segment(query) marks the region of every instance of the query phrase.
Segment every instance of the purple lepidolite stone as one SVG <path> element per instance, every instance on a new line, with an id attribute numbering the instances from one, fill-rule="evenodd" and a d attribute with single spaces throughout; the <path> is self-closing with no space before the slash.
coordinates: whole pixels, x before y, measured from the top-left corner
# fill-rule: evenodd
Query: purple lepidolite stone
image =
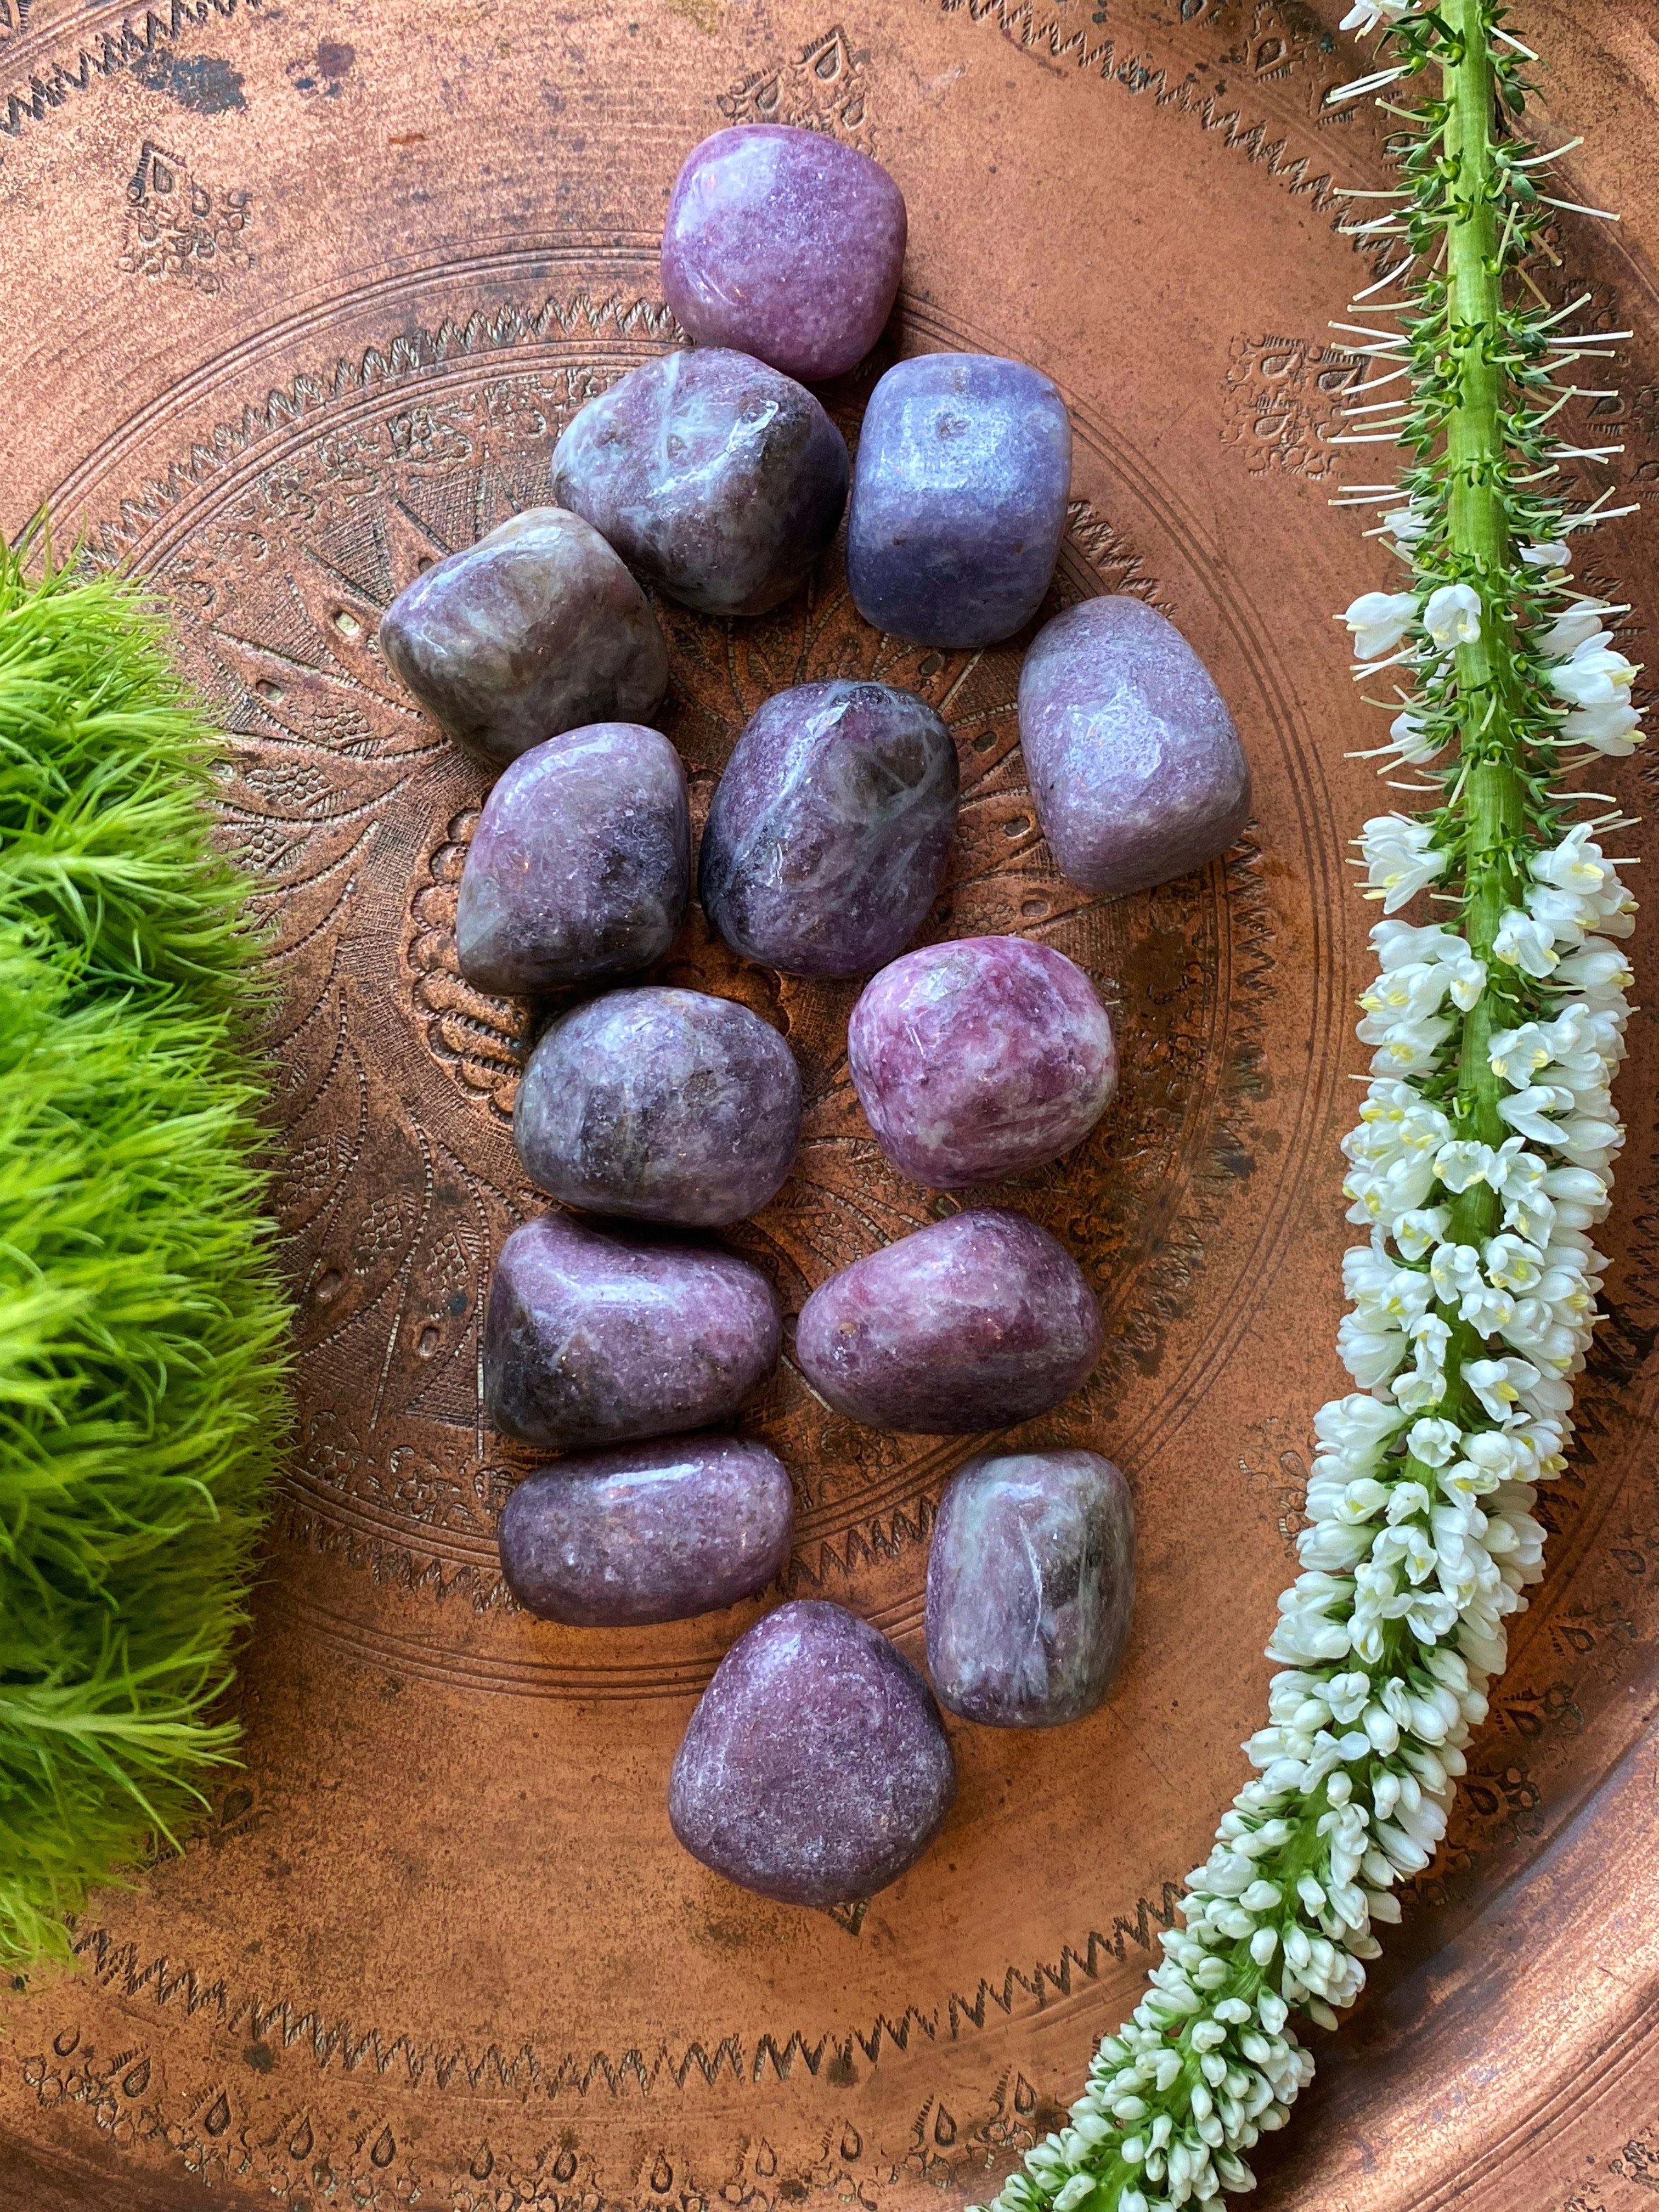
<path id="1" fill-rule="evenodd" d="M 1003 1209 L 979 1209 L 952 1216 L 859 1260 L 811 1293 L 799 1317 L 795 1358 L 806 1381 L 836 1411 L 871 1425 L 919 1433 L 968 1433 L 1017 1424 L 1053 1408 L 1079 1387 L 1097 1365 L 1104 1340 L 1097 1304 L 1078 1265 L 1052 1236 L 1024 1216 Z"/>
<path id="2" fill-rule="evenodd" d="M 694 610 L 716 617 L 760 615 L 777 605 L 800 584 L 834 537 L 848 496 L 849 464 L 845 441 L 817 399 L 793 380 L 741 353 L 678 350 L 633 371 L 580 410 L 557 442 L 552 463 L 555 496 L 588 520 L 634 569 Z"/>
<path id="3" fill-rule="evenodd" d="M 501 774 L 482 811 L 464 866 L 457 907 L 457 954 L 463 975 L 483 989 L 526 995 L 637 972 L 666 954 L 685 915 L 690 884 L 690 823 L 685 771 L 675 749 L 659 732 L 636 724 L 599 723 L 549 739 L 520 756 Z"/>
<path id="4" fill-rule="evenodd" d="M 734 1223 L 763 1206 L 783 1182 L 796 1155 L 802 1114 L 801 1084 L 793 1055 L 778 1032 L 743 1005 L 682 988 L 647 988 L 611 993 L 564 1017 L 535 1046 L 519 1091 L 514 1128 L 520 1157 L 532 1181 L 568 1206 L 627 1218 L 705 1227 Z"/>
<path id="5" fill-rule="evenodd" d="M 988 1181 L 1057 1158 L 1085 1137 L 1103 1111 L 1115 1088 L 1116 1064 L 1109 1019 L 1086 975 L 1064 955 L 1038 942 L 1001 936 L 962 939 L 911 951 L 883 969 L 863 992 L 849 1023 L 848 1054 L 853 1082 L 879 1145 L 901 1172 L 933 1188 L 952 1188 Z"/>
<path id="6" fill-rule="evenodd" d="M 1064 402 L 1049 380 L 1024 363 L 982 355 L 934 354 L 902 362 L 877 384 L 863 419 L 853 487 L 847 555 L 849 585 L 859 611 L 874 626 L 921 644 L 951 648 L 979 648 L 1009 637 L 1036 614 L 1048 587 L 1064 532 L 1071 474 L 1071 429 Z"/>
<path id="7" fill-rule="evenodd" d="M 964 1464 L 945 1492 L 933 1532 L 926 1588 L 928 1665 L 939 1698 L 949 1709 L 972 1721 L 995 1726 L 1049 1727 L 1076 1720 L 1100 1705 L 1116 1671 L 1127 1634 L 1133 1595 L 1134 1511 L 1127 1484 L 1113 1462 L 1085 1449 L 981 1455 Z"/>
<path id="8" fill-rule="evenodd" d="M 701 845 L 698 889 L 707 917 L 734 950 L 759 963 L 799 975 L 844 976 L 870 972 L 900 951 L 921 927 L 944 880 L 957 814 L 959 771 L 954 741 L 936 713 L 909 692 L 871 682 L 832 679 L 777 693 L 757 711 L 742 732 L 715 793 Z"/>
<path id="9" fill-rule="evenodd" d="M 1164 617 L 1131 595 L 1094 598 L 1061 614 L 1042 628 L 1025 657 L 1018 695 L 1022 744 L 1037 812 L 1061 874 L 1086 890 L 1111 896 L 1146 889 L 1187 873 L 1224 854 L 1246 827 L 1252 805 L 1249 771 L 1233 721 L 1212 680 L 1190 646 Z"/>
<path id="10" fill-rule="evenodd" d="M 866 1898 L 893 1882 L 921 1856 L 944 1823 L 955 1792 L 955 1764 L 933 1698 L 918 1672 L 875 1628 L 836 1605 L 800 1600 L 783 1606 L 750 1629 L 724 1657 L 691 1720 L 671 1772 L 669 1809 L 674 1832 L 687 1851 L 734 1883 L 785 1903 L 823 1906 Z"/>
<path id="11" fill-rule="evenodd" d="M 498 1540 L 505 1577 L 514 1596 L 531 1612 L 576 1627 L 635 1625 L 678 1620 L 727 1606 L 766 1587 L 787 1561 L 793 1524 L 793 1494 L 788 1475 L 776 1455 L 757 1443 L 728 1437 L 690 1437 L 569 1459 L 524 1480 L 512 1493 L 502 1513 Z"/>
<path id="12" fill-rule="evenodd" d="M 636 581 L 606 542 L 583 518 L 555 507 L 528 510 L 422 573 L 395 599 L 380 624 L 380 641 L 393 672 L 447 733 L 497 761 L 510 759 L 553 735 L 609 716 L 633 721 L 653 713 L 665 691 L 668 675 L 666 649 L 654 615 Z"/>
<path id="13" fill-rule="evenodd" d="M 834 377 L 854 367 L 869 351 L 886 324 L 898 289 L 906 240 L 905 201 L 890 175 L 869 156 L 824 134 L 790 126 L 756 124 L 722 130 L 698 145 L 682 168 L 671 198 L 660 257 L 665 298 L 697 344 L 732 348 L 809 381 Z"/>
<path id="14" fill-rule="evenodd" d="M 502 1246 L 489 1291 L 483 1349 L 483 1401 L 491 1423 L 507 1436 L 555 1449 L 571 1449 L 678 1432 L 726 1420 L 775 1364 L 781 1340 L 778 1299 L 763 1276 L 747 1262 L 723 1252 L 682 1245 L 625 1243 L 556 1214 L 548 1214 L 513 1231 Z"/>

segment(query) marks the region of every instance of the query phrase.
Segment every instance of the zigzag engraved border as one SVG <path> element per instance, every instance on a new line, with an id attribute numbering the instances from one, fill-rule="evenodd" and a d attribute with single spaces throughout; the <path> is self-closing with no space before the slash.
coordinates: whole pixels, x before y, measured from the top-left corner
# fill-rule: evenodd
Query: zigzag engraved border
<path id="1" fill-rule="evenodd" d="M 56 62 L 44 75 L 31 74 L 27 91 L 7 93 L 4 114 L 0 116 L 0 133 L 18 137 L 27 119 L 42 123 L 51 112 L 64 106 L 71 92 L 88 92 L 99 79 L 107 79 L 131 68 L 133 61 L 177 44 L 181 30 L 205 26 L 214 16 L 227 21 L 239 12 L 258 10 L 264 0 L 171 0 L 165 19 L 155 8 L 146 9 L 139 28 L 134 15 L 123 15 L 118 32 L 104 32 L 95 50 L 82 46 L 72 63 Z M 13 36 L 21 36 L 28 23 L 26 12 Z"/>

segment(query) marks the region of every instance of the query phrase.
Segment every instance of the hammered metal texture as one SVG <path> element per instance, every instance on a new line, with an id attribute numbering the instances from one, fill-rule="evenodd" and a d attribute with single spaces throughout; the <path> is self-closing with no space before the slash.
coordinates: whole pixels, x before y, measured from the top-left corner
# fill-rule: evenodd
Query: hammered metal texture
<path id="1" fill-rule="evenodd" d="M 185 663 L 225 732 L 222 832 L 255 870 L 283 1009 L 274 1031 L 280 1208 L 298 1306 L 299 1449 L 283 1472 L 241 1690 L 247 1755 L 184 1850 L 85 1914 L 78 1972 L 12 1996 L 0 2045 L 0 2203 L 8 2207 L 440 2206 L 455 2212 L 757 2212 L 831 2199 L 884 2212 L 980 2197 L 1076 2090 L 1092 2042 L 1121 2016 L 1241 1765 L 1268 1672 L 1259 1653 L 1290 1564 L 1314 1407 L 1338 1387 L 1339 1134 L 1352 1115 L 1364 916 L 1340 861 L 1375 799 L 1332 611 L 1379 576 L 1351 516 L 1329 511 L 1338 404 L 1358 366 L 1327 326 L 1361 273 L 1330 186 L 1382 176 L 1377 125 L 1319 118 L 1322 92 L 1352 70 L 1332 7 L 1250 0 L 687 0 L 173 1 L 146 14 L 92 0 L 0 0 L 0 526 L 15 533 L 38 506 L 149 580 L 176 613 Z M 453 894 L 485 783 L 406 703 L 375 649 L 378 615 L 418 568 L 544 495 L 551 441 L 584 398 L 674 342 L 653 252 L 667 190 L 685 150 L 726 119 L 803 121 L 875 152 L 906 189 L 913 234 L 902 310 L 872 367 L 825 394 L 851 437 L 874 372 L 898 352 L 955 347 L 1025 356 L 1060 383 L 1079 432 L 1073 509 L 1054 602 L 1127 589 L 1173 615 L 1217 673 L 1252 754 L 1259 818 L 1224 863 L 1143 897 L 1089 902 L 1058 878 L 1037 832 L 1015 744 L 1016 646 L 973 656 L 908 649 L 859 622 L 834 554 L 807 594 L 753 625 L 662 611 L 674 664 L 667 719 L 701 809 L 743 720 L 773 689 L 831 674 L 876 674 L 927 696 L 957 736 L 965 784 L 960 854 L 927 934 L 1028 932 L 1080 960 L 1112 1005 L 1125 1073 L 1117 1103 L 1079 1154 L 999 1190 L 1069 1242 L 1103 1292 L 1110 1348 L 1091 1389 L 1032 1436 L 1097 1445 L 1129 1472 L 1142 1526 L 1141 1599 L 1126 1668 L 1104 1711 L 1053 1736 L 954 1729 L 962 1794 L 931 1856 L 867 1908 L 800 1914 L 730 1890 L 677 1850 L 665 1814 L 666 1768 L 699 1688 L 757 1606 L 672 1626 L 592 1635 L 530 1621 L 504 1599 L 492 1528 L 521 1459 L 479 1425 L 477 1316 L 494 1251 L 531 1205 L 508 1138 L 526 1018 L 457 975 Z M 1644 1023 L 1620 1095 L 1629 1122 L 1605 1331 L 1583 1386 L 1583 1449 L 1550 1505 L 1551 1578 L 1521 1629 L 1446 1851 L 1263 2180 L 1278 2212 L 1632 2212 L 1659 2188 L 1658 2059 L 1645 2039 L 1659 1978 L 1659 1875 L 1650 1861 L 1659 1496 L 1645 1436 L 1659 1376 L 1656 1053 Z M 1551 100 L 1564 130 L 1611 111 L 1584 181 L 1632 218 L 1620 237 L 1565 238 L 1554 289 L 1638 337 L 1593 431 L 1644 513 L 1594 552 L 1651 626 L 1659 477 L 1659 204 L 1650 167 L 1659 57 L 1639 9 L 1536 5 L 1519 19 L 1565 49 Z M 806 1079 L 806 1141 L 785 1191 L 730 1239 L 773 1276 L 792 1315 L 825 1274 L 937 1209 L 880 1161 L 851 1097 L 843 1048 L 851 988 L 785 981 L 737 963 L 693 921 L 661 974 L 747 1000 L 787 1033 Z M 926 1536 L 943 1481 L 979 1441 L 880 1437 L 827 1413 L 786 1364 L 749 1422 L 791 1465 L 800 1507 L 788 1589 L 852 1604 L 918 1656 Z"/>

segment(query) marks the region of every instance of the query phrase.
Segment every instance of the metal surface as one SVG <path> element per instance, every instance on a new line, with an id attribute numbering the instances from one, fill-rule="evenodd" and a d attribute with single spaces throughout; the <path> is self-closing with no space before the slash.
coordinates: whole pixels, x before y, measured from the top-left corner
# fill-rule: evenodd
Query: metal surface
<path id="1" fill-rule="evenodd" d="M 282 1207 L 301 1304 L 301 1449 L 283 1481 L 244 1675 L 248 1757 L 185 1851 L 85 1916 L 80 1972 L 12 1998 L 0 2047 L 0 2204 L 34 2207 L 345 2206 L 769 2208 L 832 2197 L 885 2211 L 979 2197 L 1078 2086 L 1090 2047 L 1133 2001 L 1157 1931 L 1237 1780 L 1268 1672 L 1259 1655 L 1290 1561 L 1312 1409 L 1338 1387 L 1339 1134 L 1351 1116 L 1365 913 L 1345 881 L 1343 842 L 1376 801 L 1332 610 L 1382 576 L 1351 517 L 1328 510 L 1335 404 L 1353 368 L 1328 332 L 1359 270 L 1328 187 L 1376 179 L 1376 125 L 1317 117 L 1351 57 L 1299 0 L 859 0 L 839 15 L 811 0 L 363 0 L 331 6 L 214 0 L 133 13 L 93 0 L 0 0 L 0 526 L 15 531 L 40 501 L 151 577 L 178 609 L 185 659 L 230 733 L 223 817 L 261 874 L 281 977 Z M 1006 1191 L 1072 1243 L 1103 1292 L 1112 1347 L 1095 1386 L 1042 1433 L 1097 1443 L 1130 1473 L 1142 1523 L 1141 1597 L 1127 1666 L 1105 1712 L 1036 1739 L 957 1727 L 961 1798 L 940 1844 L 904 1882 L 858 1912 L 799 1914 L 730 1890 L 677 1851 L 663 1802 L 672 1747 L 739 1614 L 613 1636 L 556 1631 L 503 1606 L 490 1529 L 514 1463 L 476 1421 L 477 1320 L 492 1252 L 527 1204 L 507 1133 L 521 1018 L 460 985 L 453 959 L 453 888 L 483 783 L 404 702 L 374 648 L 378 611 L 419 564 L 544 495 L 550 439 L 586 392 L 672 341 L 653 262 L 663 202 L 684 152 L 726 118 L 810 120 L 877 153 L 908 193 L 913 240 L 896 346 L 1012 352 L 1058 379 L 1078 424 L 1077 507 L 1060 592 L 1132 588 L 1171 612 L 1216 672 L 1253 756 L 1259 816 L 1247 844 L 1204 877 L 1105 907 L 1081 902 L 1049 868 L 1018 774 L 1011 648 L 973 659 L 899 648 L 857 622 L 832 559 L 811 596 L 737 629 L 666 611 L 676 674 L 668 718 L 702 805 L 742 719 L 771 688 L 834 672 L 878 671 L 938 703 L 960 738 L 967 793 L 960 864 L 933 931 L 1030 930 L 1085 962 L 1115 1008 L 1125 1085 L 1084 1152 Z M 1659 2186 L 1653 1681 L 1659 1503 L 1645 1432 L 1659 1376 L 1656 1052 L 1645 1022 L 1620 1091 L 1632 1138 L 1623 1164 L 1607 1329 L 1583 1388 L 1583 1449 L 1553 1500 L 1550 1582 L 1522 1626 L 1447 1850 L 1268 2169 L 1260 2202 L 1286 2212 L 1631 2212 Z M 1659 58 L 1645 9 L 1536 5 L 1519 21 L 1563 48 L 1556 122 L 1603 129 L 1583 173 L 1630 222 L 1563 249 L 1609 325 L 1637 325 L 1624 404 L 1595 422 L 1645 501 L 1659 480 L 1659 208 L 1650 159 Z M 669 972 L 757 1003 L 800 1053 L 811 1106 L 799 1170 L 739 1243 L 772 1272 L 791 1308 L 835 1266 L 929 1215 L 863 1135 L 842 1054 L 849 990 L 775 982 L 690 927 Z M 918 1655 L 926 1529 L 948 1469 L 974 1446 L 869 1436 L 825 1414 L 786 1369 L 751 1423 L 791 1463 L 802 1504 L 792 1587 L 844 1599 Z M 1656 603 L 1652 533 L 1626 524 L 1595 547 L 1644 637 Z M 868 378 L 832 395 L 852 428 Z"/>

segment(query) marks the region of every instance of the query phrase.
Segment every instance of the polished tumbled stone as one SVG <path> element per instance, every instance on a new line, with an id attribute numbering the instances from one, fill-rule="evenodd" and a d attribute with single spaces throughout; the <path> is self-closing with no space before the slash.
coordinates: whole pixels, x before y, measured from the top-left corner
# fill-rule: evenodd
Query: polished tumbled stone
<path id="1" fill-rule="evenodd" d="M 1078 1265 L 1052 1236 L 1024 1216 L 1002 1209 L 977 1209 L 949 1217 L 860 1259 L 814 1291 L 800 1312 L 796 1340 L 796 1361 L 809 1384 L 837 1412 L 873 1426 L 921 1433 L 968 1433 L 1012 1425 L 1050 1410 L 1079 1388 L 1097 1363 L 1104 1340 L 1097 1304 Z"/>
<path id="2" fill-rule="evenodd" d="M 923 923 L 945 878 L 957 816 L 959 769 L 953 738 L 936 714 L 914 694 L 872 682 L 832 679 L 777 693 L 759 709 L 742 732 L 716 790 L 702 842 L 697 888 L 707 917 L 734 950 L 763 964 L 802 975 L 846 976 L 868 973 L 902 950 Z"/>
<path id="3" fill-rule="evenodd" d="M 864 990 L 848 1024 L 848 1060 L 854 1086 L 882 1151 L 903 1174 L 933 1188 L 953 1188 L 992 1180 L 1054 1159 L 1081 1140 L 1097 1121 L 1116 1087 L 1116 1064 L 1109 1019 L 1086 975 L 1058 951 L 1029 939 L 1000 936 L 955 940 L 909 952 L 881 971 Z"/>
<path id="4" fill-rule="evenodd" d="M 457 956 L 463 975 L 482 989 L 526 995 L 636 973 L 666 954 L 685 915 L 690 887 L 690 823 L 685 770 L 674 747 L 659 732 L 635 724 L 599 723 L 549 740 L 512 762 L 498 780 L 483 810 L 465 862 L 457 908 Z"/>
<path id="5" fill-rule="evenodd" d="M 574 1626 L 611 1626 L 672 1621 L 726 1607 L 767 1587 L 789 1558 L 793 1498 L 787 1473 L 775 1455 L 757 1442 L 717 1437 L 689 1437 L 564 1460 L 520 1483 L 502 1511 L 498 1542 L 505 1579 L 518 1601 L 537 1615 Z"/>
<path id="6" fill-rule="evenodd" d="M 511 1232 L 501 1248 L 489 1291 L 483 1349 L 484 1403 L 491 1424 L 509 1437 L 555 1449 L 572 1449 L 689 1431 L 727 1419 L 775 1364 L 781 1344 L 781 1311 L 765 1277 L 745 1261 L 720 1251 L 668 1243 L 625 1242 L 559 1215 L 549 1213 Z"/>
<path id="7" fill-rule="evenodd" d="M 876 386 L 861 423 L 848 524 L 848 575 L 854 602 L 866 622 L 923 646 L 976 649 L 1008 638 L 1036 614 L 1051 580 L 1066 520 L 1072 452 L 1071 428 L 1063 400 L 1048 378 L 1021 362 L 978 355 L 933 354 L 903 361 L 888 371 Z"/>
<path id="8" fill-rule="evenodd" d="M 817 399 L 798 382 L 744 354 L 715 349 L 676 351 L 632 371 L 580 410 L 557 442 L 553 459 L 553 489 L 559 503 L 586 516 L 635 572 L 694 610 L 715 617 L 760 615 L 776 605 L 801 583 L 835 536 L 847 498 L 850 467 L 845 441 Z"/>
<path id="9" fill-rule="evenodd" d="M 834 1604 L 800 1600 L 783 1606 L 748 1631 L 723 1659 L 690 1722 L 672 1768 L 668 1808 L 675 1834 L 688 1852 L 734 1883 L 782 1902 L 821 1907 L 864 1899 L 891 1884 L 921 1856 L 945 1821 L 955 1791 L 954 1762 L 934 1700 L 921 1676 L 875 1628 Z"/>
<path id="10" fill-rule="evenodd" d="M 1129 1486 L 1114 1463 L 1085 1449 L 981 1454 L 963 1465 L 944 1493 L 932 1534 L 927 1585 L 927 1662 L 936 1692 L 945 1707 L 972 1721 L 997 1727 L 1053 1727 L 1079 1718 L 1101 1705 L 1116 1671 L 1127 1638 L 1133 1600 L 1134 1521 Z"/>
<path id="11" fill-rule="evenodd" d="M 905 201 L 890 175 L 869 156 L 824 134 L 785 125 L 752 125 L 725 129 L 699 144 L 682 168 L 671 198 L 660 255 L 664 292 L 671 309 L 697 344 L 733 348 L 807 381 L 834 377 L 855 366 L 880 337 L 897 295 L 906 240 Z"/>
<path id="12" fill-rule="evenodd" d="M 497 761 L 508 759 L 560 732 L 605 719 L 635 721 L 652 714 L 667 690 L 667 653 L 655 616 L 635 580 L 601 535 L 581 517 L 555 507 L 528 510 L 419 574 L 393 601 L 379 626 L 380 643 L 394 673 L 447 733 Z"/>
<path id="13" fill-rule="evenodd" d="M 1216 685 L 1193 649 L 1167 619 L 1132 595 L 1113 595 L 1089 600 L 1056 617 L 1038 634 L 1025 658 L 1019 685 L 1019 723 L 1027 772 L 1042 828 L 1060 873 L 1087 891 L 1111 896 L 1146 889 L 1188 873 L 1223 854 L 1244 830 L 1251 811 L 1251 777 L 1235 726 Z"/>
<path id="14" fill-rule="evenodd" d="M 702 1227 L 732 1224 L 760 1209 L 781 1185 L 796 1155 L 802 1112 L 800 1080 L 793 1055 L 778 1032 L 748 1008 L 729 1000 L 679 988 L 646 988 L 611 993 L 564 1017 L 537 1043 L 520 1086 L 514 1131 L 521 1162 L 532 1182 L 567 1205 L 625 1218 Z"/>

